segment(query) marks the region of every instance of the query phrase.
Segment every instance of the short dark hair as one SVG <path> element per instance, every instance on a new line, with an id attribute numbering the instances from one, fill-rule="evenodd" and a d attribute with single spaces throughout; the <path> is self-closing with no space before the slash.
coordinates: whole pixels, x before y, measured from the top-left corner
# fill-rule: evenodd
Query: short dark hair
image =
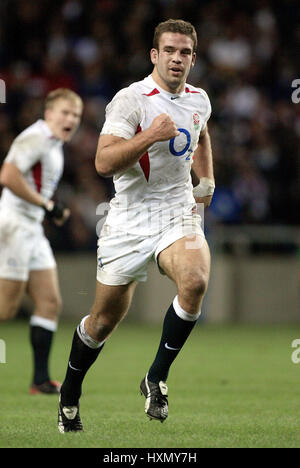
<path id="1" fill-rule="evenodd" d="M 159 23 L 155 29 L 154 33 L 153 42 L 153 48 L 159 50 L 159 41 L 162 34 L 166 32 L 179 33 L 185 35 L 189 37 L 193 40 L 194 45 L 193 46 L 193 52 L 196 52 L 197 46 L 197 34 L 195 29 L 193 25 L 186 21 L 179 19 L 169 19 L 169 20 Z"/>

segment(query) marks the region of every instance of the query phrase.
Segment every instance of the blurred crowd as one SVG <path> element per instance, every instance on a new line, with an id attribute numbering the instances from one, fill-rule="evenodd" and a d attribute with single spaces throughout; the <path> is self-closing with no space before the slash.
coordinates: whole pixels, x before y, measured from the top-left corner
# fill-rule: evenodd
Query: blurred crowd
<path id="1" fill-rule="evenodd" d="M 154 28 L 158 22 L 171 18 L 180 18 L 193 22 L 198 34 L 198 49 L 197 62 L 189 77 L 189 82 L 206 90 L 211 100 L 213 112 L 209 124 L 214 156 L 216 188 L 213 202 L 206 215 L 207 224 L 300 224 L 300 104 L 292 101 L 292 82 L 300 76 L 299 58 L 300 26 L 300 9 L 298 0 L 254 0 L 222 2 L 215 0 L 0 0 L 0 77 L 7 84 L 6 104 L 0 104 L 0 163 L 2 162 L 15 136 L 42 115 L 44 97 L 49 91 L 58 87 L 68 87 L 78 92 L 84 100 L 84 112 L 81 126 L 73 140 L 65 146 L 65 173 L 57 195 L 72 209 L 72 216 L 64 229 L 66 235 L 62 236 L 52 227 L 47 226 L 54 248 L 71 250 L 94 249 L 96 240 L 96 210 L 99 203 L 109 201 L 114 192 L 112 180 L 99 177 L 93 167 L 99 133 L 104 121 L 106 105 L 117 91 L 134 81 L 142 79 L 153 70 L 149 57 Z"/>

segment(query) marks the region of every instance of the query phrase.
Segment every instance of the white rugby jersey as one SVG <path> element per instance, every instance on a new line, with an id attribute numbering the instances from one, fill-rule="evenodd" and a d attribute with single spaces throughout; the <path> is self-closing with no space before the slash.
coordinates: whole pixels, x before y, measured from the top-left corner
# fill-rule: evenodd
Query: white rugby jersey
<path id="1" fill-rule="evenodd" d="M 194 152 L 197 147 L 200 133 L 205 126 L 211 114 L 211 107 L 209 99 L 205 91 L 192 85 L 186 84 L 182 93 L 178 94 L 172 94 L 160 88 L 150 75 L 143 80 L 134 83 L 118 92 L 106 108 L 106 119 L 100 134 L 109 134 L 128 139 L 132 138 L 138 132 L 149 128 L 154 118 L 163 113 L 168 114 L 176 124 L 180 134 L 168 141 L 159 141 L 150 146 L 148 150 L 133 167 L 114 176 L 114 182 L 116 193 L 110 204 L 110 210 L 107 217 L 106 223 L 132 233 L 149 235 L 162 229 L 169 223 L 170 219 L 182 214 L 190 213 L 195 203 L 192 191 L 192 186 L 190 172 Z"/>
<path id="2" fill-rule="evenodd" d="M 54 137 L 50 129 L 44 120 L 40 119 L 20 133 L 14 141 L 5 159 L 5 162 L 12 162 L 21 172 L 30 186 L 39 193 L 46 201 L 51 198 L 62 175 L 64 162 L 62 146 L 62 142 Z M 12 191 L 5 187 L 2 192 L 0 203 L 0 208 L 6 209 L 36 220 L 42 222 L 44 215 L 44 210 L 41 208 L 26 201 L 15 195 Z"/>

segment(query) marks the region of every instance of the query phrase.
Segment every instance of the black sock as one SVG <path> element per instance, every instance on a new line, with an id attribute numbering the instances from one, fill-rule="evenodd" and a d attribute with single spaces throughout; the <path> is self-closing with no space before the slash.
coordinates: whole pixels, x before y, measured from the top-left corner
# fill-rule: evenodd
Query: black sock
<path id="1" fill-rule="evenodd" d="M 177 315 L 173 307 L 172 303 L 164 319 L 162 335 L 158 351 L 154 361 L 149 371 L 148 376 L 149 380 L 156 383 L 167 380 L 169 369 L 192 330 L 197 320 L 191 321 L 184 320 Z"/>
<path id="2" fill-rule="evenodd" d="M 34 367 L 33 382 L 34 384 L 38 385 L 50 380 L 48 368 L 48 363 L 51 345 L 53 337 L 53 331 L 43 328 L 39 326 L 31 325 L 30 328 L 30 339 L 33 351 L 33 363 Z"/>
<path id="3" fill-rule="evenodd" d="M 61 403 L 65 406 L 73 406 L 77 405 L 81 394 L 82 383 L 88 370 L 95 361 L 104 345 L 104 344 L 97 348 L 91 348 L 84 343 L 79 336 L 76 328 L 73 338 L 72 346 L 70 354 L 66 376 L 61 388 Z"/>

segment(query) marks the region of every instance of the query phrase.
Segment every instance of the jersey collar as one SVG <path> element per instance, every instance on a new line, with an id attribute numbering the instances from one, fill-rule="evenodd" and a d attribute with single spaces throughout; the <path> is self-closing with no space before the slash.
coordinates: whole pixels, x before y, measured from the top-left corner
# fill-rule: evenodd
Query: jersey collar
<path id="1" fill-rule="evenodd" d="M 187 87 L 185 82 L 184 89 L 181 93 L 175 93 L 177 94 L 171 93 L 169 92 L 160 87 L 153 78 L 151 74 L 145 78 L 146 83 L 153 89 L 155 89 L 156 88 L 159 92 L 167 97 L 171 100 L 175 100 L 178 98 L 183 97 L 186 95 L 186 91 Z"/>
<path id="2" fill-rule="evenodd" d="M 38 122 L 42 131 L 43 131 L 46 136 L 54 142 L 56 142 L 62 145 L 63 143 L 62 141 L 55 137 L 53 133 L 44 119 L 39 119 Z"/>

